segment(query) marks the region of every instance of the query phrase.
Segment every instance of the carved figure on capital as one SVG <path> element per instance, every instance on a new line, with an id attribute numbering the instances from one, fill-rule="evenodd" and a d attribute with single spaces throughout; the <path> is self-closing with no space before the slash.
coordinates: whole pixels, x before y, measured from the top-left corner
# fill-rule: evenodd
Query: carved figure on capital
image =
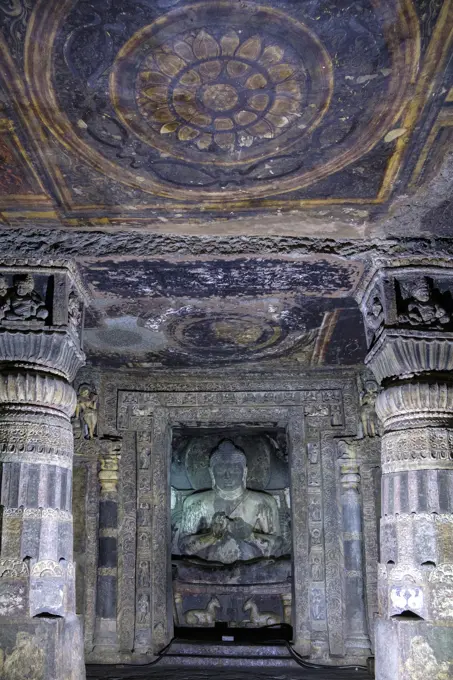
<path id="1" fill-rule="evenodd" d="M 13 286 L 8 288 L 4 277 L 1 277 L 0 286 L 0 321 L 4 320 L 11 323 L 34 321 L 43 324 L 50 314 L 41 296 L 35 289 L 35 283 L 32 274 L 27 274 L 18 274 L 13 277 Z"/>
<path id="2" fill-rule="evenodd" d="M 383 305 L 377 291 L 375 291 L 370 298 L 370 302 L 365 315 L 365 321 L 369 336 L 369 345 L 373 342 L 384 321 L 384 312 Z"/>
<path id="3" fill-rule="evenodd" d="M 92 439 L 97 436 L 98 408 L 99 401 L 98 396 L 91 386 L 85 383 L 79 386 L 77 397 L 77 403 L 75 415 L 75 426 L 81 430 L 85 439 Z"/>
<path id="4" fill-rule="evenodd" d="M 75 292 L 71 291 L 69 295 L 68 302 L 68 324 L 70 328 L 77 332 L 80 327 L 82 319 L 82 309 L 81 304 Z"/>
<path id="5" fill-rule="evenodd" d="M 435 288 L 434 284 L 431 278 L 426 276 L 410 282 L 400 281 L 400 288 L 401 293 L 400 310 L 398 318 L 400 323 L 408 324 L 415 327 L 425 327 L 441 329 L 450 324 L 452 320 L 452 316 L 451 309 L 447 310 L 448 302 L 445 295 Z"/>

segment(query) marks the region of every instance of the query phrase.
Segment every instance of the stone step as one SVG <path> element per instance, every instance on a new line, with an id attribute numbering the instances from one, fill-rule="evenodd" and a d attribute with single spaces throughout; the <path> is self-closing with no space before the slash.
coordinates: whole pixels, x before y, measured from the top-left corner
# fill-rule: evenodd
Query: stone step
<path id="1" fill-rule="evenodd" d="M 234 642 L 210 643 L 198 643 L 178 640 L 173 643 L 168 651 L 158 664 L 167 666 L 183 664 L 189 666 L 244 667 L 242 666 L 279 667 L 294 668 L 299 666 L 291 656 L 286 646 L 281 644 L 263 645 L 258 644 L 254 645 L 235 644 Z"/>

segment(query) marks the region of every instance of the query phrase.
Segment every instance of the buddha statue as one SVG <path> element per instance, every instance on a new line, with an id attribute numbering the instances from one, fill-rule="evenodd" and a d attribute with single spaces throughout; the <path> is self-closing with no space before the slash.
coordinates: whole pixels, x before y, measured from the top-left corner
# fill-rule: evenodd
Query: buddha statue
<path id="1" fill-rule="evenodd" d="M 35 320 L 41 323 L 48 317 L 49 313 L 44 302 L 39 294 L 34 289 L 34 280 L 31 274 L 16 275 L 13 280 L 13 287 L 7 294 L 7 301 L 10 307 L 4 316 L 9 321 L 24 321 Z"/>
<path id="2" fill-rule="evenodd" d="M 184 500 L 178 546 L 182 555 L 193 556 L 209 561 L 215 561 L 225 565 L 240 561 L 277 556 L 282 543 L 279 515 L 276 501 L 270 494 L 246 488 L 247 472 L 246 456 L 231 441 L 225 440 L 211 454 L 209 470 L 212 482 L 212 489 L 194 493 Z"/>

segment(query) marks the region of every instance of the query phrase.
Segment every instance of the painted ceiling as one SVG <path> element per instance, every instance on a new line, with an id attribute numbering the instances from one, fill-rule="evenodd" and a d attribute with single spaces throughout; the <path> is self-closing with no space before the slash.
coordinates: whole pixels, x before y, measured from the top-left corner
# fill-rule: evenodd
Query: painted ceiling
<path id="1" fill-rule="evenodd" d="M 209 259 L 113 259 L 84 260 L 81 271 L 93 295 L 93 302 L 85 318 L 84 344 L 91 364 L 113 366 L 120 369 L 166 367 L 194 367 L 235 365 L 239 363 L 270 362 L 306 367 L 361 364 L 365 355 L 365 340 L 361 316 L 352 295 L 362 270 L 360 263 L 351 263 L 334 257 L 297 259 L 272 257 L 264 258 L 229 257 Z"/>
<path id="2" fill-rule="evenodd" d="M 386 213 L 393 199 L 414 191 L 434 173 L 446 150 L 453 121 L 453 92 L 449 57 L 453 35 L 453 0 L 270 0 L 261 3 L 244 0 L 106 0 L 99 2 L 68 0 L 1 0 L 0 187 L 0 218 L 6 226 L 29 222 L 63 227 L 171 224 L 175 230 L 180 219 L 208 224 L 214 220 L 257 215 L 335 215 L 347 223 L 358 223 Z M 285 232 L 285 220 L 272 228 Z"/>
<path id="3" fill-rule="evenodd" d="M 453 128 L 453 0 L 23 0 L 0 0 L 0 236 L 3 252 L 26 257 L 75 257 L 94 300 L 85 318 L 85 348 L 92 363 L 123 368 L 188 367 L 274 361 L 309 367 L 362 363 L 366 350 L 361 319 L 353 296 L 365 265 L 359 248 L 400 248 L 393 229 L 407 237 L 423 233 L 443 235 L 451 228 L 451 175 L 444 171 Z"/>

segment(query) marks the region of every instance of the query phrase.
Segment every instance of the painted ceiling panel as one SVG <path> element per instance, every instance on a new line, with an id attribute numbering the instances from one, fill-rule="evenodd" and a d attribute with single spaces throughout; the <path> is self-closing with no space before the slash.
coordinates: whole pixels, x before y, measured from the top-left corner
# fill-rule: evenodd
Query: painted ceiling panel
<path id="1" fill-rule="evenodd" d="M 3 129 L 14 124 L 24 150 L 14 156 L 19 169 L 14 174 L 23 177 L 24 158 L 37 173 L 53 209 L 25 200 L 3 206 L 3 221 L 40 220 L 68 226 L 123 225 L 187 218 L 207 224 L 211 219 L 288 211 L 337 211 L 347 223 L 384 215 L 391 199 L 420 185 L 445 152 L 442 135 L 453 123 L 449 64 L 453 19 L 453 0 L 362 0 L 353 3 L 340 0 L 270 0 L 264 3 L 226 0 L 171 1 L 139 0 L 109 0 L 103 3 L 68 0 L 18 0 L 13 13 L 7 3 L 0 5 L 5 100 Z"/>

